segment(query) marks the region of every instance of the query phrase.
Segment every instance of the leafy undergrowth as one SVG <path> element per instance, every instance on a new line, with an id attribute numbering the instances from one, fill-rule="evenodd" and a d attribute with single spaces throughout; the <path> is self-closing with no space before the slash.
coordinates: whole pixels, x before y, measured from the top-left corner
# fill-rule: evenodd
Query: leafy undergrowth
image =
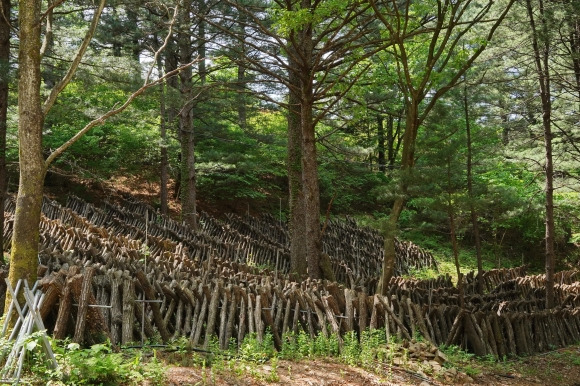
<path id="1" fill-rule="evenodd" d="M 109 344 L 99 344 L 84 348 L 69 341 L 50 341 L 58 363 L 58 369 L 52 369 L 44 352 L 40 333 L 33 334 L 24 344 L 26 351 L 22 384 L 39 385 L 78 385 L 82 384 L 123 385 L 257 385 L 280 384 L 305 385 L 339 385 L 424 384 L 445 385 L 454 384 L 533 385 L 580 385 L 580 346 L 574 346 L 530 357 L 497 360 L 492 357 L 477 358 L 455 346 L 436 348 L 419 337 L 410 341 L 394 339 L 387 342 L 382 330 L 364 331 L 360 340 L 353 332 L 340 340 L 334 335 L 311 337 L 304 333 L 284 335 L 282 350 L 276 351 L 272 334 L 266 333 L 261 340 L 254 334 L 249 334 L 239 347 L 233 339 L 228 350 L 220 350 L 217 339 L 213 339 L 205 350 L 191 348 L 185 337 L 157 350 L 147 346 L 140 350 L 125 348 L 113 350 Z M 4 353 L 10 350 L 10 344 L 1 344 Z"/>
<path id="2" fill-rule="evenodd" d="M 543 385 L 547 384 L 578 385 L 580 381 L 580 346 L 571 347 L 531 357 L 496 360 L 492 357 L 476 358 L 455 346 L 441 348 L 435 361 L 428 355 L 437 349 L 420 340 L 386 343 L 379 332 L 364 333 L 362 343 L 348 334 L 340 345 L 335 338 L 319 336 L 312 340 L 304 334 L 286 337 L 284 346 L 280 352 L 274 350 L 272 336 L 266 335 L 261 343 L 253 335 L 245 340 L 236 352 L 233 347 L 225 351 L 216 351 L 210 347 L 207 353 L 192 352 L 182 345 L 173 352 L 164 354 L 162 359 L 168 367 L 165 380 L 172 385 L 257 385 L 280 384 L 307 385 L 331 385 L 432 384 L 437 385 L 464 384 L 523 385 Z"/>
<path id="3" fill-rule="evenodd" d="M 155 352 L 151 355 L 144 356 L 141 350 L 113 350 L 110 344 L 96 344 L 87 348 L 83 348 L 78 344 L 67 340 L 59 341 L 48 338 L 57 366 L 54 366 L 45 348 L 43 339 L 44 333 L 38 331 L 25 340 L 23 345 L 22 370 L 20 379 L 15 379 L 17 363 L 14 363 L 14 368 L 10 369 L 3 363 L 2 374 L 2 382 L 6 382 L 6 374 L 14 374 L 8 383 L 17 383 L 27 385 L 132 385 L 150 384 L 161 385 L 166 384 L 166 367 L 157 357 Z M 2 358 L 6 359 L 14 343 L 2 338 L 1 344 L 2 352 Z"/>
<path id="4" fill-rule="evenodd" d="M 539 356 L 515 359 L 505 362 L 489 362 L 488 360 L 471 358 L 457 363 L 451 362 L 446 366 L 444 372 L 428 373 L 409 369 L 413 366 L 423 366 L 411 359 L 407 365 L 389 365 L 377 363 L 374 369 L 362 366 L 352 366 L 337 358 L 327 357 L 304 358 L 299 360 L 279 360 L 262 363 L 235 361 L 223 365 L 211 366 L 194 366 L 186 367 L 168 363 L 167 385 L 382 385 L 386 384 L 399 385 L 456 385 L 461 384 L 484 385 L 579 385 L 580 379 L 580 345 Z"/>

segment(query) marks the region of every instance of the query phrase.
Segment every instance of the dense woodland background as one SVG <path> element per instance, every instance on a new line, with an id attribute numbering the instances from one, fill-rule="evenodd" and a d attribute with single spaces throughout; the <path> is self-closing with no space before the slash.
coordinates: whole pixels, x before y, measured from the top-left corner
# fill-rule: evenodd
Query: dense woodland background
<path id="1" fill-rule="evenodd" d="M 9 49 L 3 57 L 2 80 L 8 87 L 4 102 L 7 106 L 5 159 L 9 192 L 18 191 L 18 140 L 19 10 L 33 3 L 40 7 L 41 23 L 40 96 L 50 99 L 60 85 L 83 42 L 89 43 L 75 74 L 43 116 L 42 143 L 44 160 L 89 123 L 123 104 L 137 90 L 144 91 L 125 110 L 96 126 L 47 166 L 46 186 L 63 187 L 71 193 L 86 194 L 73 180 L 88 181 L 115 196 L 115 181 L 145 181 L 160 194 L 150 198 L 154 206 L 197 227 L 195 211 L 269 213 L 285 223 L 293 217 L 293 172 L 298 168 L 299 191 L 306 195 L 306 213 L 318 225 L 326 218 L 350 216 L 359 222 L 434 250 L 439 258 L 450 263 L 455 250 L 465 268 L 476 267 L 476 246 L 480 244 L 484 269 L 525 263 L 542 271 L 546 257 L 546 215 L 552 210 L 548 200 L 553 190 L 554 242 L 557 267 L 577 266 L 580 229 L 578 202 L 580 142 L 580 7 L 575 1 L 478 2 L 470 0 L 440 1 L 214 1 L 149 2 L 120 0 L 105 3 L 91 40 L 87 29 L 99 14 L 92 2 L 26 1 L 11 5 L 4 1 L 3 42 L 9 37 Z M 149 88 L 145 85 L 169 73 L 169 77 Z M 548 137 L 554 167 L 547 164 Z M 294 158 L 297 143 L 302 160 Z M 546 188 L 547 179 L 553 179 L 553 188 Z"/>

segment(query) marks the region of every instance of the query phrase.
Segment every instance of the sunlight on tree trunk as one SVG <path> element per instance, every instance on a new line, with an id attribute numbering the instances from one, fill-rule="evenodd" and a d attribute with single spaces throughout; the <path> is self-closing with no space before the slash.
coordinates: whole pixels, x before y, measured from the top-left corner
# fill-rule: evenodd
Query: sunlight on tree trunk
<path id="1" fill-rule="evenodd" d="M 19 120 L 18 128 L 20 171 L 19 186 L 14 219 L 14 226 L 10 258 L 9 283 L 14 287 L 19 279 L 27 279 L 31 284 L 36 281 L 38 261 L 39 225 L 42 202 L 44 179 L 46 172 L 42 151 L 42 129 L 44 120 L 40 95 L 40 85 L 41 81 L 40 70 L 41 25 L 38 21 L 41 10 L 41 0 L 21 0 L 19 4 L 20 45 L 19 52 L 18 108 Z M 12 300 L 11 294 L 7 291 L 5 306 L 6 311 Z"/>
<path id="2" fill-rule="evenodd" d="M 7 132 L 7 118 L 9 90 L 10 62 L 10 26 L 9 22 L 10 18 L 11 3 L 10 0 L 2 0 L 0 4 L 1 7 L 0 12 L 0 249 L 3 249 L 4 241 L 4 203 L 6 198 L 7 188 L 6 142 Z M 3 260 L 3 252 L 0 260 Z"/>

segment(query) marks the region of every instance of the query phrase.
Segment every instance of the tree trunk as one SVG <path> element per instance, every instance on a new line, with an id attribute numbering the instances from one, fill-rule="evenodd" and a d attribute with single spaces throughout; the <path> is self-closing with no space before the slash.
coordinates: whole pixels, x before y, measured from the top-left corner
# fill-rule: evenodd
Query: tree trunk
<path id="1" fill-rule="evenodd" d="M 40 97 L 40 30 L 41 26 L 38 21 L 41 10 L 41 0 L 21 0 L 19 6 L 20 44 L 19 56 L 18 107 L 19 118 L 18 135 L 19 140 L 20 178 L 14 221 L 10 262 L 9 278 L 11 285 L 15 286 L 19 279 L 26 279 L 31 283 L 36 282 L 38 259 L 39 226 L 42 202 L 44 177 L 46 173 L 45 164 L 42 155 L 42 130 L 44 118 L 42 112 Z M 8 307 L 12 299 L 11 295 L 7 292 L 5 307 Z"/>
<path id="2" fill-rule="evenodd" d="M 483 276 L 482 256 L 481 251 L 481 243 L 478 222 L 478 217 L 474 202 L 472 164 L 472 157 L 473 153 L 472 148 L 471 131 L 471 127 L 469 119 L 469 111 L 467 97 L 467 87 L 465 87 L 463 96 L 466 130 L 467 152 L 467 187 L 469 200 L 470 212 L 476 250 L 476 255 L 478 272 L 478 276 L 477 286 L 479 294 L 483 294 L 484 287 Z"/>
<path id="3" fill-rule="evenodd" d="M 321 248 L 320 207 L 317 161 L 315 130 L 312 118 L 313 101 L 311 88 L 303 88 L 302 92 L 301 121 L 303 140 L 302 177 L 304 193 L 305 211 L 306 249 L 307 254 L 308 272 L 310 278 L 317 279 L 321 278 L 321 270 L 319 264 L 320 260 Z"/>
<path id="4" fill-rule="evenodd" d="M 447 162 L 447 169 L 448 197 L 447 207 L 450 230 L 450 238 L 452 243 L 452 247 L 457 276 L 457 286 L 459 293 L 459 306 L 463 309 L 465 305 L 464 303 L 463 276 L 460 271 L 460 265 L 458 255 L 458 246 L 456 234 L 455 220 L 455 216 L 452 197 L 451 186 L 451 159 L 452 158 L 448 157 Z"/>
<path id="5" fill-rule="evenodd" d="M 288 126 L 288 147 L 287 160 L 289 191 L 289 207 L 290 211 L 289 222 L 291 264 L 290 271 L 302 277 L 307 274 L 307 262 L 306 245 L 304 241 L 306 239 L 304 195 L 302 183 L 302 136 L 300 98 L 297 94 L 300 89 L 300 82 L 294 71 L 290 71 L 289 76 L 290 84 L 295 87 L 289 91 Z M 289 59 L 291 68 L 294 69 L 298 67 L 291 57 Z"/>
<path id="6" fill-rule="evenodd" d="M 179 73 L 180 83 L 180 89 L 183 105 L 179 115 L 179 125 L 181 144 L 181 206 L 182 220 L 193 229 L 197 231 L 196 200 L 196 181 L 194 147 L 193 108 L 193 97 L 192 70 L 189 65 Z M 190 10 L 191 3 L 185 2 L 180 11 L 180 31 L 178 34 L 178 45 L 181 65 L 189 63 L 192 59 L 192 51 L 190 39 L 190 34 L 187 32 L 191 23 Z"/>
<path id="7" fill-rule="evenodd" d="M 247 125 L 247 119 L 246 96 L 244 91 L 245 87 L 246 77 L 245 72 L 246 70 L 243 64 L 238 64 L 237 75 L 238 87 L 239 91 L 237 95 L 237 102 L 238 124 L 240 128 L 245 129 Z"/>
<path id="8" fill-rule="evenodd" d="M 237 104 L 238 124 L 240 128 L 245 129 L 247 125 L 247 117 L 246 96 L 245 92 L 246 88 L 246 67 L 245 60 L 247 53 L 245 39 L 246 41 L 245 23 L 247 23 L 247 16 L 246 12 L 240 12 L 239 16 L 241 23 L 241 28 L 240 33 L 242 37 L 239 42 L 239 50 L 238 57 L 240 61 L 237 66 L 237 83 L 236 88 L 238 92 L 236 97 L 237 99 Z"/>
<path id="9" fill-rule="evenodd" d="M 315 128 L 313 112 L 314 108 L 314 70 L 312 66 L 314 58 L 313 26 L 307 23 L 299 33 L 299 47 L 294 47 L 300 59 L 298 76 L 300 83 L 300 122 L 302 133 L 302 183 L 304 198 L 305 222 L 305 244 L 307 257 L 308 273 L 309 277 L 315 279 L 321 278 L 322 272 L 320 267 L 321 241 L 320 214 L 320 205 Z M 311 9 L 311 0 L 302 0 L 301 9 Z"/>
<path id="10" fill-rule="evenodd" d="M 397 224 L 401 213 L 405 204 L 408 185 L 408 179 L 414 165 L 415 160 L 414 156 L 415 144 L 418 128 L 418 102 L 411 98 L 408 103 L 405 133 L 403 137 L 403 149 L 401 163 L 401 175 L 398 188 L 398 193 L 394 201 L 389 218 L 385 224 L 384 235 L 384 256 L 381 276 L 377 290 L 381 295 L 386 295 L 388 291 L 388 284 L 394 273 L 395 261 L 395 239 L 397 231 Z"/>
<path id="11" fill-rule="evenodd" d="M 545 259 L 546 281 L 546 308 L 552 308 L 554 305 L 554 275 L 555 257 L 554 244 L 555 228 L 554 230 L 553 177 L 552 142 L 551 123 L 551 91 L 550 87 L 549 58 L 550 47 L 547 26 L 547 21 L 545 17 L 543 0 L 539 0 L 540 24 L 541 31 L 539 34 L 536 26 L 536 22 L 533 11 L 531 0 L 526 0 L 526 4 L 532 32 L 532 44 L 540 91 L 540 95 L 542 107 L 542 122 L 544 131 L 545 149 L 545 191 L 546 197 L 545 206 L 546 210 L 545 217 Z"/>
<path id="12" fill-rule="evenodd" d="M 377 115 L 377 122 L 378 156 L 378 162 L 379 170 L 384 173 L 386 170 L 385 147 L 385 136 L 384 121 L 384 117 L 380 115 Z M 387 136 L 389 147 L 389 156 L 391 151 L 392 135 L 392 125 L 390 128 L 391 130 L 387 132 Z"/>
<path id="13" fill-rule="evenodd" d="M 168 162 L 166 116 L 165 97 L 165 82 L 161 82 L 159 85 L 160 105 L 160 138 L 161 142 L 160 149 L 160 211 L 162 215 L 168 215 L 168 182 L 169 178 L 168 174 L 169 160 Z M 162 76 L 163 70 L 161 56 L 158 59 L 158 67 L 159 75 Z"/>
<path id="14" fill-rule="evenodd" d="M 9 80 L 10 41 L 10 23 L 9 25 L 11 4 L 10 0 L 2 0 L 0 12 L 0 246 L 4 245 L 3 235 L 4 233 L 4 205 L 7 189 L 6 147 L 7 125 L 8 92 Z M 0 258 L 3 262 L 3 249 Z M 4 248 L 0 247 L 0 250 Z"/>
<path id="15" fill-rule="evenodd" d="M 572 57 L 572 60 L 577 91 L 579 99 L 578 101 L 580 104 L 580 17 L 571 13 L 568 19 L 570 31 L 570 49 Z"/>

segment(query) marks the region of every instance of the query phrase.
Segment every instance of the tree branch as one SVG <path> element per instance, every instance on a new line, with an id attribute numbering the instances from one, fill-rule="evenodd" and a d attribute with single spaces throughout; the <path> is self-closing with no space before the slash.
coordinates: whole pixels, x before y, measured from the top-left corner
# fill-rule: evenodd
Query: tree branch
<path id="1" fill-rule="evenodd" d="M 49 96 L 42 107 L 42 112 L 45 117 L 54 104 L 58 96 L 72 79 L 89 45 L 96 30 L 100 17 L 105 5 L 106 0 L 100 0 L 99 6 L 95 12 L 90 26 L 80 47 L 67 73 L 63 78 L 52 90 Z"/>
<path id="2" fill-rule="evenodd" d="M 88 123 L 85 127 L 78 132 L 71 138 L 50 154 L 45 161 L 45 167 L 48 168 L 52 162 L 66 150 L 75 143 L 93 128 L 106 122 L 110 118 L 124 111 L 134 100 L 148 89 L 161 83 L 166 79 L 175 75 L 184 69 L 197 63 L 200 59 L 195 60 L 167 73 L 161 77 L 152 82 L 144 84 L 144 85 L 130 95 L 121 106 L 114 108 L 97 118 Z"/>

